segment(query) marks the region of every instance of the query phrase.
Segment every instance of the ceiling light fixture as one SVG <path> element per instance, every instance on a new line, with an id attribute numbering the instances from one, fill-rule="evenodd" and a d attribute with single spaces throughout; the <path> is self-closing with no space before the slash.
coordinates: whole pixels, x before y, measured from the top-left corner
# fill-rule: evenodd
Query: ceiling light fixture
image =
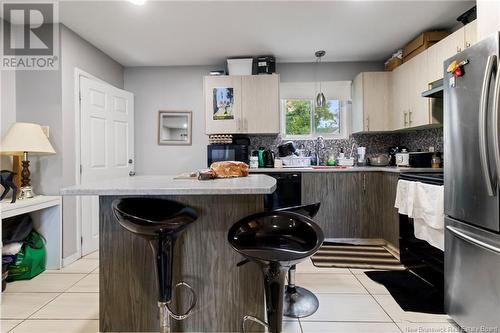
<path id="1" fill-rule="evenodd" d="M 131 3 L 137 5 L 144 5 L 146 1 L 147 0 L 127 0 Z"/>
<path id="2" fill-rule="evenodd" d="M 321 80 L 319 80 L 319 91 L 316 97 L 316 107 L 321 107 L 321 108 L 326 106 L 326 99 L 322 91 L 321 82 Z M 317 67 L 318 68 L 320 67 L 321 59 L 326 53 L 324 50 L 320 50 L 315 52 Z M 318 75 L 317 72 L 316 75 Z"/>

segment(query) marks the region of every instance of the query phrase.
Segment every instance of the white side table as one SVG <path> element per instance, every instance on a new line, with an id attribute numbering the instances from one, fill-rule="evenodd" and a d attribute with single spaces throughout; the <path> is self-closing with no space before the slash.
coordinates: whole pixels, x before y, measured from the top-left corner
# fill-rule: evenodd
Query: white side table
<path id="1" fill-rule="evenodd" d="M 18 200 L 13 204 L 10 203 L 11 199 L 5 199 L 0 202 L 0 251 L 2 246 L 1 237 L 1 222 L 3 219 L 27 213 L 33 218 L 34 229 L 42 235 L 46 241 L 47 260 L 46 269 L 56 270 L 62 268 L 62 201 L 61 196 L 49 196 L 39 195 L 30 199 Z"/>

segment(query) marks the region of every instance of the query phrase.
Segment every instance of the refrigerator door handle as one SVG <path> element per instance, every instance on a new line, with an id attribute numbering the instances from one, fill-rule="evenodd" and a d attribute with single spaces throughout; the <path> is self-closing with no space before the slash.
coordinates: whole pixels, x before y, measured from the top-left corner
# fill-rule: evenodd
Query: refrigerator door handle
<path id="1" fill-rule="evenodd" d="M 494 246 L 482 241 L 470 236 L 466 233 L 452 226 L 446 226 L 446 229 L 456 236 L 457 237 L 471 244 L 478 246 L 482 248 L 493 252 L 497 254 L 500 254 L 500 248 Z"/>
<path id="2" fill-rule="evenodd" d="M 493 186 L 493 181 L 490 172 L 487 149 L 487 116 L 488 98 L 490 87 L 491 78 L 493 73 L 493 68 L 496 62 L 496 55 L 490 55 L 488 58 L 483 79 L 480 99 L 479 112 L 479 142 L 480 162 L 485 180 L 487 191 L 489 196 L 495 196 L 495 190 Z"/>
<path id="3" fill-rule="evenodd" d="M 497 73 L 495 82 L 493 102 L 492 126 L 493 136 L 495 138 L 493 144 L 494 156 L 496 167 L 495 172 L 496 170 L 496 178 L 497 182 L 500 181 L 500 124 L 499 120 L 500 94 L 500 71 L 498 71 L 498 64 L 497 67 Z"/>

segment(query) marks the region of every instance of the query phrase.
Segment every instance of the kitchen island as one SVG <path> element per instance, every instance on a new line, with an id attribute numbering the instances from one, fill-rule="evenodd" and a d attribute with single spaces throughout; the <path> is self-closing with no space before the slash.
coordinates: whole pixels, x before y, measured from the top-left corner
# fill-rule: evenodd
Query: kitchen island
<path id="1" fill-rule="evenodd" d="M 198 219 L 186 229 L 176 243 L 173 278 L 174 284 L 182 280 L 190 284 L 196 292 L 198 300 L 195 310 L 189 318 L 174 323 L 173 332 L 239 332 L 242 316 L 249 314 L 264 318 L 264 294 L 261 272 L 256 265 L 250 264 L 239 267 L 235 265 L 243 259 L 232 249 L 227 241 L 227 233 L 231 225 L 243 217 L 263 210 L 263 195 L 272 193 L 276 187 L 276 180 L 266 175 L 251 175 L 243 178 L 223 179 L 204 181 L 185 179 L 175 179 L 171 176 L 139 176 L 103 181 L 98 183 L 69 187 L 61 190 L 61 195 L 99 195 L 100 229 L 99 234 L 100 331 L 111 332 L 158 331 L 159 326 L 157 300 L 157 285 L 154 258 L 147 241 L 123 229 L 116 220 L 111 210 L 111 204 L 115 199 L 130 196 L 164 198 L 177 201 L 194 208 L 198 214 Z M 190 301 L 188 293 L 181 292 L 173 297 L 174 306 L 181 312 L 186 309 Z"/>

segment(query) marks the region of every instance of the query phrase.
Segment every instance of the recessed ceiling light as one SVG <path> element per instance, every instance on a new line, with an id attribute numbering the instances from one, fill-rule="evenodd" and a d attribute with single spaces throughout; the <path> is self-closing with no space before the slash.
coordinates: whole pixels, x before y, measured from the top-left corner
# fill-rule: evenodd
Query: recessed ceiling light
<path id="1" fill-rule="evenodd" d="M 147 1 L 145 0 L 128 0 L 129 2 L 134 4 L 137 5 L 142 5 Z"/>

